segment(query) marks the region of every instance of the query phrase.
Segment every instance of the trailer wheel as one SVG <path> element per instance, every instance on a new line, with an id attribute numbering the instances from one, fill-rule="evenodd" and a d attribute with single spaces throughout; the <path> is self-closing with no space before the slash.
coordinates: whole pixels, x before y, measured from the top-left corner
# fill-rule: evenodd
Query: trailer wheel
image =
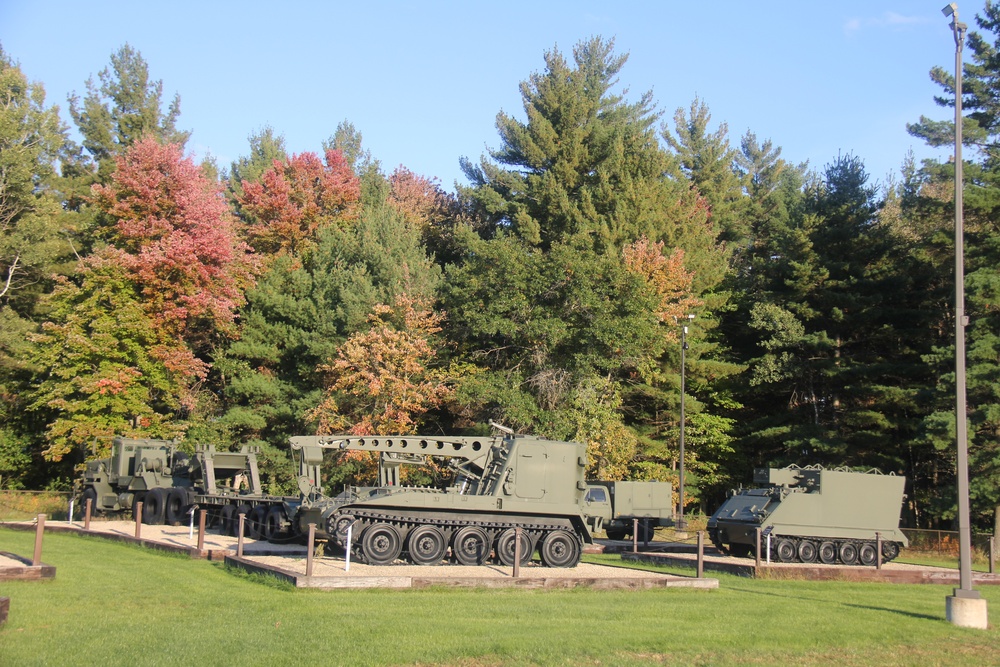
<path id="1" fill-rule="evenodd" d="M 550 567 L 575 567 L 579 562 L 582 550 L 579 539 L 573 534 L 565 530 L 555 530 L 545 536 L 539 549 L 543 565 Z"/>
<path id="2" fill-rule="evenodd" d="M 154 488 L 147 493 L 143 502 L 143 522 L 149 525 L 163 525 L 166 502 L 166 489 L 160 488 Z"/>
<path id="3" fill-rule="evenodd" d="M 219 516 L 219 526 L 220 534 L 228 536 L 232 536 L 235 535 L 234 521 L 233 521 L 236 514 L 236 506 L 228 504 L 221 508 Z"/>
<path id="4" fill-rule="evenodd" d="M 165 520 L 168 525 L 175 526 L 182 524 L 185 518 L 185 511 L 187 503 L 187 494 L 182 488 L 172 488 L 167 491 L 165 502 Z"/>
<path id="5" fill-rule="evenodd" d="M 233 520 L 233 536 L 240 537 L 240 515 L 244 515 L 244 537 L 249 537 L 248 516 L 251 511 L 251 506 L 246 503 L 242 503 L 236 507 L 236 511 Z"/>
<path id="6" fill-rule="evenodd" d="M 245 526 L 247 533 L 247 537 L 254 540 L 260 540 L 263 534 L 265 515 L 267 510 L 266 506 L 259 505 L 254 507 L 248 514 Z"/>
<path id="7" fill-rule="evenodd" d="M 263 535 L 269 542 L 278 537 L 280 533 L 284 530 L 286 522 L 283 509 L 278 506 L 273 506 L 267 512 L 264 521 L 264 526 Z"/>

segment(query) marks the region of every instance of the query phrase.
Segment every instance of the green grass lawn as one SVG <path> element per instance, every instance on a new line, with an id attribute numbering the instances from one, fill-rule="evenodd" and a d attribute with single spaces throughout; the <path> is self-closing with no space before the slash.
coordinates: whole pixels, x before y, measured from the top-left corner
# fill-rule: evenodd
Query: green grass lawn
<path id="1" fill-rule="evenodd" d="M 476 665 L 745 665 L 997 665 L 1000 631 L 958 629 L 943 619 L 949 587 L 829 582 L 765 581 L 721 576 L 719 590 L 658 589 L 637 591 L 474 589 L 303 591 L 227 571 L 221 564 L 198 561 L 88 536 L 46 534 L 43 561 L 58 568 L 54 582 L 0 582 L 0 594 L 11 598 L 10 618 L 0 631 L 0 665 Z M 31 556 L 33 533 L 0 529 L 0 550 Z M 982 587 L 994 618 L 1000 603 L 1000 589 Z"/>

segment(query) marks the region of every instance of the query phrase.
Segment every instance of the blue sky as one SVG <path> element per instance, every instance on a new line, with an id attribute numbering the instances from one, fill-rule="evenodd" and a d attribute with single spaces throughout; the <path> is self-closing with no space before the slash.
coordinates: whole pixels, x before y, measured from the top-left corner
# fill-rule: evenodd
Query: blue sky
<path id="1" fill-rule="evenodd" d="M 914 1 L 630 2 L 548 1 L 300 2 L 141 2 L 0 0 L 0 43 L 31 80 L 45 84 L 48 105 L 58 104 L 68 125 L 67 94 L 85 95 L 85 81 L 109 65 L 110 55 L 127 42 L 143 54 L 153 78 L 163 80 L 165 99 L 181 94 L 180 128 L 193 131 L 187 150 L 197 158 L 211 152 L 223 167 L 248 152 L 248 137 L 268 125 L 284 137 L 290 152 L 318 151 L 340 122 L 348 119 L 363 135 L 364 145 L 389 173 L 401 164 L 418 173 L 439 178 L 445 190 L 465 181 L 458 164 L 462 155 L 474 159 L 499 144 L 494 120 L 500 109 L 524 119 L 518 84 L 544 67 L 543 52 L 556 48 L 569 56 L 575 43 L 595 35 L 615 39 L 616 51 L 630 54 L 619 80 L 632 100 L 650 89 L 666 120 L 697 96 L 711 108 L 713 127 L 726 122 L 733 145 L 748 129 L 782 147 L 784 159 L 821 169 L 841 152 L 861 156 L 875 181 L 898 169 L 909 149 L 919 158 L 948 156 L 907 135 L 906 125 L 924 115 L 943 120 L 952 114 L 932 101 L 939 90 L 928 78 L 931 66 L 954 67 L 954 40 L 940 0 Z M 984 5 L 959 2 L 960 18 L 975 29 L 974 16 Z"/>

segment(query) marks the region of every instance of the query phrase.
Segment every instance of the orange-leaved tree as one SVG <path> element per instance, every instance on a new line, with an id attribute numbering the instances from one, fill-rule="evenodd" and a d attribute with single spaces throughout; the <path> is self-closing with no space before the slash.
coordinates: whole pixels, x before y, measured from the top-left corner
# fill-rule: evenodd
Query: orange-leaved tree
<path id="1" fill-rule="evenodd" d="M 378 304 L 369 319 L 371 326 L 368 330 L 354 334 L 339 348 L 336 358 L 319 367 L 327 379 L 324 400 L 307 416 L 317 422 L 319 433 L 347 433 L 355 435 L 405 435 L 415 433 L 424 414 L 441 406 L 453 393 L 447 371 L 433 367 L 438 351 L 433 337 L 440 329 L 443 315 L 432 310 L 427 303 L 401 294 L 394 307 Z M 362 463 L 360 477 L 374 479 L 377 458 L 370 453 L 349 451 L 344 458 Z"/>
<path id="2" fill-rule="evenodd" d="M 310 152 L 294 155 L 284 162 L 275 159 L 272 168 L 265 172 L 257 182 L 242 181 L 243 194 L 238 199 L 243 211 L 248 215 L 248 236 L 254 249 L 261 253 L 298 255 L 305 246 L 315 243 L 317 231 L 327 224 L 356 219 L 360 198 L 360 181 L 339 150 L 330 149 L 325 152 L 325 163 L 314 153 Z"/>

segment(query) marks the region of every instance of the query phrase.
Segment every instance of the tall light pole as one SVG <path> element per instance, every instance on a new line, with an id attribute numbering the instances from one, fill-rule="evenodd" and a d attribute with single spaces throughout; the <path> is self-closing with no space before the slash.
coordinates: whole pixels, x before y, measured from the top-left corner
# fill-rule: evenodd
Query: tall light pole
<path id="1" fill-rule="evenodd" d="M 681 359 L 680 363 L 681 369 L 680 414 L 679 449 L 679 507 L 677 528 L 683 531 L 686 527 L 684 516 L 685 465 L 685 444 L 684 440 L 685 432 L 685 385 L 686 351 L 688 347 L 686 339 L 688 331 L 687 321 L 682 327 L 681 350 Z M 686 316 L 688 321 L 693 320 L 695 316 L 691 313 Z"/>
<path id="2" fill-rule="evenodd" d="M 951 25 L 955 41 L 955 153 L 955 322 L 956 398 L 957 481 L 959 532 L 959 557 L 960 585 L 946 601 L 946 615 L 953 624 L 985 629 L 987 625 L 986 602 L 972 586 L 971 561 L 971 541 L 969 499 L 966 399 L 965 334 L 968 319 L 965 314 L 964 291 L 963 175 L 962 142 L 962 54 L 967 25 L 958 21 L 957 3 L 951 3 L 942 9 L 943 15 L 952 17 Z"/>

